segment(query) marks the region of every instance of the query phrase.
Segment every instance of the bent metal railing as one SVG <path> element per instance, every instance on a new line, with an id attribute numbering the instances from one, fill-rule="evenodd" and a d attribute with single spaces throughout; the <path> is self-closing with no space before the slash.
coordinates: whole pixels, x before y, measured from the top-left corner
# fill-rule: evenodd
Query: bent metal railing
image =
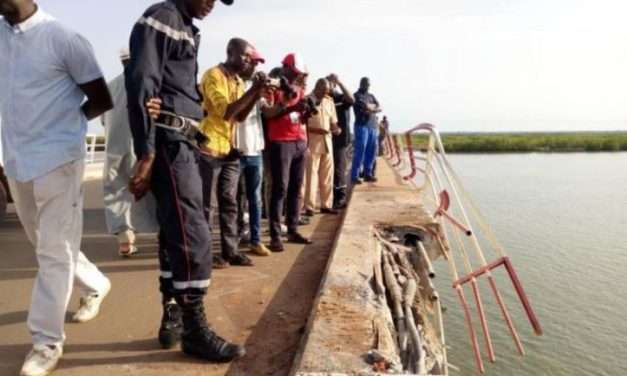
<path id="1" fill-rule="evenodd" d="M 468 304 L 462 286 L 469 283 L 473 294 L 489 360 L 493 362 L 496 360 L 477 279 L 485 275 L 519 354 L 524 357 L 524 350 L 518 334 L 491 272 L 502 265 L 507 273 L 536 335 L 542 335 L 542 329 L 526 295 L 510 259 L 506 254 L 472 198 L 453 169 L 447 158 L 440 136 L 435 126 L 424 122 L 404 133 L 405 145 L 401 143 L 401 135 L 389 135 L 385 143 L 386 149 L 386 157 L 394 167 L 401 169 L 404 164 L 408 163 L 409 173 L 403 176 L 403 180 L 413 180 L 420 189 L 425 204 L 432 207 L 432 213 L 442 229 L 438 241 L 453 277 L 453 286 L 459 297 L 466 320 L 477 367 L 481 373 L 485 370 L 475 329 Z M 491 249 L 496 258 L 489 263 L 483 251 L 484 247 Z M 463 265 L 463 275 L 459 276 L 457 261 Z M 471 259 L 468 248 L 472 248 L 475 257 Z M 451 237 L 456 248 L 452 249 L 450 239 Z M 422 177 L 421 184 L 415 181 Z M 475 228 L 480 229 L 479 233 L 475 232 Z"/>

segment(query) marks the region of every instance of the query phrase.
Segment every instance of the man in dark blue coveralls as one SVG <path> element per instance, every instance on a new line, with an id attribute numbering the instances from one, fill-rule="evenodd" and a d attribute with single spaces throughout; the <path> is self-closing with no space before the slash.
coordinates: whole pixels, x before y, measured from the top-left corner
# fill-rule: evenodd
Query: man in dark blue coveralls
<path id="1" fill-rule="evenodd" d="M 198 122 L 203 116 L 200 96 L 196 85 L 198 48 L 200 41 L 199 29 L 193 25 L 193 18 L 202 19 L 212 11 L 215 0 L 169 0 L 150 6 L 135 25 L 130 36 L 131 60 L 125 70 L 126 88 L 128 96 L 128 109 L 135 151 L 138 159 L 137 169 L 130 182 L 130 188 L 137 199 L 151 189 L 157 203 L 157 217 L 161 230 L 159 235 L 160 287 L 163 298 L 163 316 L 159 332 L 159 341 L 164 348 L 170 348 L 182 340 L 182 349 L 185 353 L 210 361 L 228 361 L 245 355 L 244 349 L 217 336 L 208 326 L 202 301 L 210 284 L 212 255 L 210 234 L 202 209 L 202 184 L 198 166 L 199 157 L 197 147 L 198 142 L 207 141 L 197 131 Z M 161 102 L 161 112 L 155 120 L 150 117 L 147 101 L 157 97 Z M 231 5 L 234 0 L 221 0 L 224 4 Z"/>

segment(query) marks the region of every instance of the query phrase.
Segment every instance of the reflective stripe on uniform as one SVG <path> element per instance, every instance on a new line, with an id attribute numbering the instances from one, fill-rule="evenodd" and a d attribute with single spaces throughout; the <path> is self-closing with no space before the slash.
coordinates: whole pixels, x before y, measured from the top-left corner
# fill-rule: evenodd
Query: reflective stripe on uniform
<path id="1" fill-rule="evenodd" d="M 152 17 L 141 17 L 138 21 L 139 24 L 143 24 L 151 27 L 159 31 L 165 33 L 169 37 L 178 41 L 183 40 L 188 42 L 195 47 L 195 41 L 190 35 L 185 32 L 176 30 L 169 26 L 159 21 Z"/>
<path id="2" fill-rule="evenodd" d="M 199 288 L 208 288 L 210 284 L 211 280 L 207 279 L 208 280 L 186 281 L 173 281 L 173 285 L 175 289 Z"/>

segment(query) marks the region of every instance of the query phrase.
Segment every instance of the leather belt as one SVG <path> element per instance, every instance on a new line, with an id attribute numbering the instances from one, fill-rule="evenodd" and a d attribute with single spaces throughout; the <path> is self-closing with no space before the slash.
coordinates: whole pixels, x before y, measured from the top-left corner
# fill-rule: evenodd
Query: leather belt
<path id="1" fill-rule="evenodd" d="M 154 122 L 154 125 L 161 128 L 181 134 L 189 140 L 198 142 L 200 144 L 204 144 L 210 139 L 199 131 L 199 122 L 193 119 L 177 115 L 171 112 L 165 111 L 161 111 L 158 117 Z"/>

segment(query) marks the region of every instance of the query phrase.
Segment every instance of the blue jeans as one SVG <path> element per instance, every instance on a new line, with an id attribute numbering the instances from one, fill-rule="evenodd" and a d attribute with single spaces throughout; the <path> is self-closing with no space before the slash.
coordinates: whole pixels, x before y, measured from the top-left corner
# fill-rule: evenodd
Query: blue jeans
<path id="1" fill-rule="evenodd" d="M 359 173 L 363 164 L 364 171 L 365 175 L 370 177 L 373 176 L 373 168 L 377 152 L 378 134 L 378 130 L 376 127 L 372 127 L 360 125 L 355 125 L 354 128 L 355 137 L 354 142 L 353 158 L 351 170 L 351 178 L 353 181 L 359 179 Z"/>
<path id="2" fill-rule="evenodd" d="M 259 243 L 261 239 L 261 210 L 262 206 L 261 199 L 261 190 L 263 171 L 263 160 L 261 155 L 257 156 L 242 156 L 240 159 L 240 174 L 244 176 L 246 188 L 246 195 L 248 202 L 250 234 L 250 242 L 255 245 Z"/>

